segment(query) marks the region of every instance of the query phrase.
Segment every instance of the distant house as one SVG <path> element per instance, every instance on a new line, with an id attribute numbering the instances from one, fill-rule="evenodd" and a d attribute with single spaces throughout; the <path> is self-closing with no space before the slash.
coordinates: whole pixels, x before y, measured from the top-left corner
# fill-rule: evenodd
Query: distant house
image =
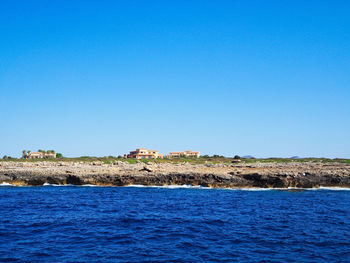
<path id="1" fill-rule="evenodd" d="M 26 158 L 31 159 L 42 159 L 46 158 L 47 159 L 56 158 L 56 152 L 52 151 L 48 152 L 29 152 L 26 156 Z"/>
<path id="2" fill-rule="evenodd" d="M 53 151 L 49 152 L 44 153 L 44 158 L 56 158 L 57 153 Z"/>
<path id="3" fill-rule="evenodd" d="M 194 157 L 198 158 L 200 157 L 200 153 L 199 151 L 195 151 L 185 150 L 187 151 L 179 152 L 170 152 L 168 156 L 169 158 L 180 157 L 184 156 L 185 157 Z"/>
<path id="4" fill-rule="evenodd" d="M 124 157 L 127 158 L 145 159 L 152 159 L 163 158 L 163 154 L 158 153 L 158 151 L 156 150 L 148 150 L 144 148 L 139 148 L 134 151 L 130 151 L 130 153 L 129 154 L 125 154 Z"/>
<path id="5" fill-rule="evenodd" d="M 29 159 L 40 158 L 44 158 L 44 156 L 42 152 L 29 152 L 31 153 L 27 154 L 27 158 Z"/>

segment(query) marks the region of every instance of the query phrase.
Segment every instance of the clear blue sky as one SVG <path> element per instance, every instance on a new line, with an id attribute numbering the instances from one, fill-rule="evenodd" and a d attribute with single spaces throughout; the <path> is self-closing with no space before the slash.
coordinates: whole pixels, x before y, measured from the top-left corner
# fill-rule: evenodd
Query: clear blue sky
<path id="1" fill-rule="evenodd" d="M 1 0 L 0 8 L 0 155 L 20 156 L 22 150 L 54 149 L 66 156 L 94 155 L 98 156 L 123 154 L 137 147 L 157 149 L 166 154 L 170 151 L 191 149 L 200 150 L 202 154 L 251 155 L 258 157 L 282 156 L 350 157 L 350 1 L 88 1 L 23 1 Z"/>

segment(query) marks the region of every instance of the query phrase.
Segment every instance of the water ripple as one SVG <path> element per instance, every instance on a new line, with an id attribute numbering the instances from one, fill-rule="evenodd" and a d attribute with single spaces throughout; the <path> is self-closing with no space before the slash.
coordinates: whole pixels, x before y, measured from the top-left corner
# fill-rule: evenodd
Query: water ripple
<path id="1" fill-rule="evenodd" d="M 0 262 L 189 262 L 316 262 L 350 262 L 350 192 L 329 190 L 293 192 L 277 191 L 201 190 L 185 187 L 173 189 L 154 187 L 150 188 L 132 187 L 119 188 L 109 187 L 0 187 L 0 198 L 1 213 L 0 220 Z"/>

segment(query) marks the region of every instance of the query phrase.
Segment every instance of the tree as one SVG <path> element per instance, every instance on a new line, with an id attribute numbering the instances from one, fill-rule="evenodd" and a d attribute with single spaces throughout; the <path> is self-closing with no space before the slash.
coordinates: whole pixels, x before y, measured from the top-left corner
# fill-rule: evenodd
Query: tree
<path id="1" fill-rule="evenodd" d="M 22 153 L 22 158 L 26 158 L 27 157 L 26 152 L 26 150 L 23 150 Z"/>
<path id="2" fill-rule="evenodd" d="M 57 153 L 56 156 L 56 158 L 63 158 L 63 157 L 62 153 Z"/>

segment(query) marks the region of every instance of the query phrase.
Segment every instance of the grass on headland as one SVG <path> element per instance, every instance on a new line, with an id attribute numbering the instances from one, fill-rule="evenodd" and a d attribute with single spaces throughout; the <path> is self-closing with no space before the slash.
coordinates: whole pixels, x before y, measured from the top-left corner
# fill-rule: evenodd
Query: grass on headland
<path id="1" fill-rule="evenodd" d="M 184 157 L 168 159 L 143 159 L 139 160 L 133 159 L 126 159 L 121 157 L 109 156 L 102 157 L 84 156 L 71 158 L 65 157 L 53 159 L 24 159 L 16 158 L 4 159 L 0 159 L 0 161 L 27 162 L 40 162 L 44 161 L 57 162 L 84 162 L 89 163 L 99 161 L 104 164 L 111 164 L 117 161 L 121 161 L 126 162 L 130 164 L 135 164 L 139 162 L 144 163 L 171 163 L 175 164 L 180 163 L 201 164 L 210 163 L 214 164 L 223 163 L 232 163 L 232 161 L 238 160 L 230 157 L 217 156 L 202 156 L 199 158 Z M 350 164 L 350 159 L 343 159 L 337 158 L 333 159 L 325 158 L 303 158 L 299 159 L 289 158 L 238 158 L 242 161 L 240 163 L 296 163 L 312 162 L 313 163 L 339 163 Z"/>

